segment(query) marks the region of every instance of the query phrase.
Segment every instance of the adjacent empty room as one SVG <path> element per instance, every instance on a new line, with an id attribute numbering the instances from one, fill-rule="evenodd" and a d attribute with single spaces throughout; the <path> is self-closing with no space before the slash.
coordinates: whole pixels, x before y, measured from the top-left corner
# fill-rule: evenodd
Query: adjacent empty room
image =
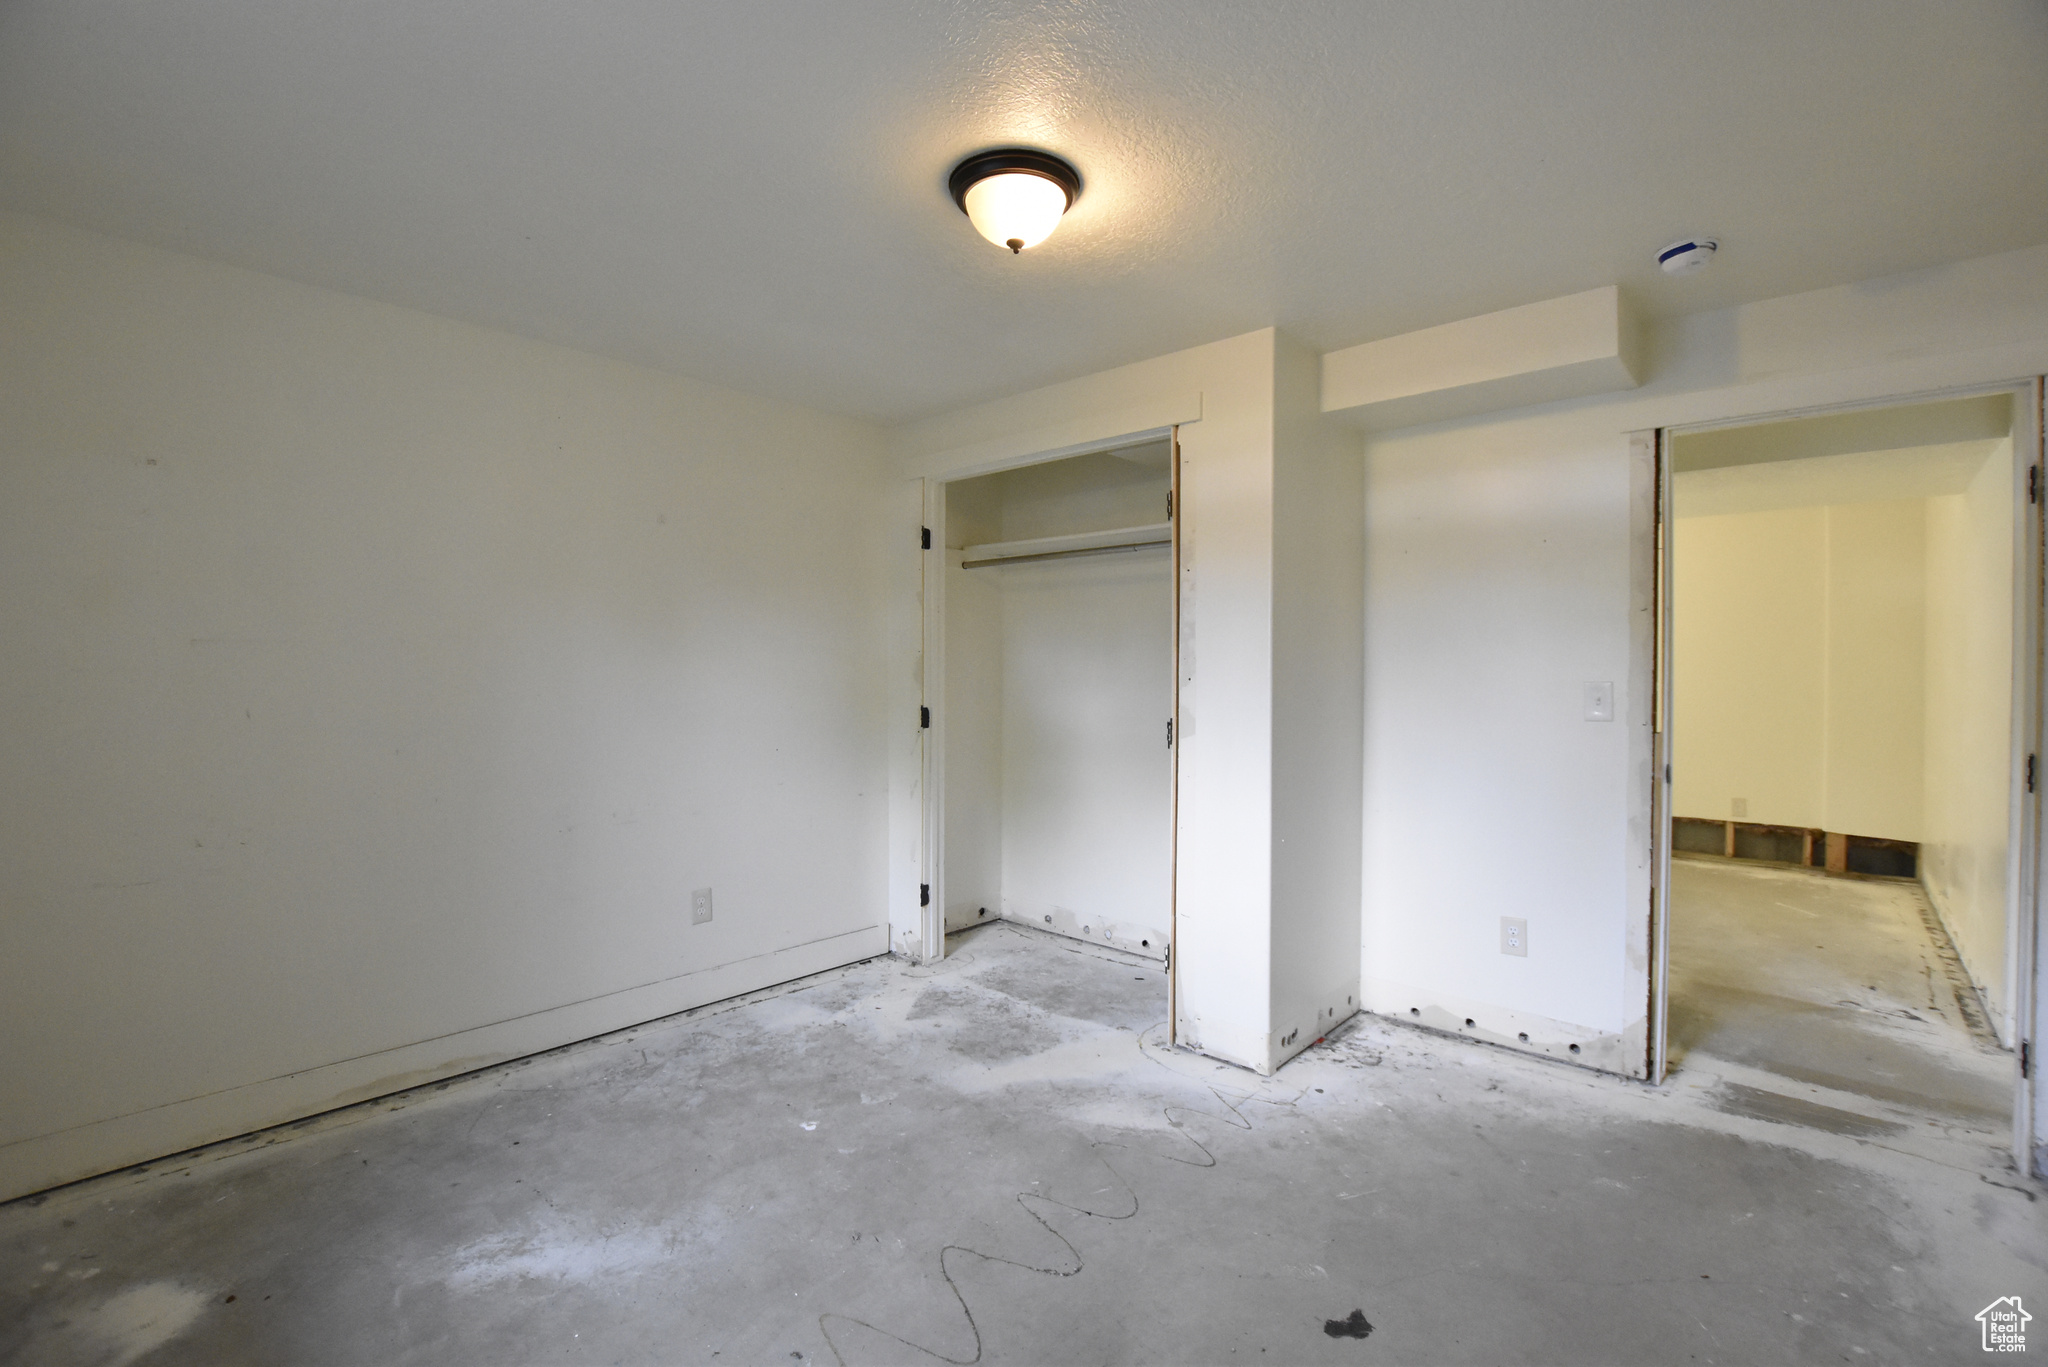
<path id="1" fill-rule="evenodd" d="M 2014 979 L 2027 774 L 2025 624 L 2032 607 L 2028 470 L 2013 461 L 2013 394 L 2008 391 L 1682 433 L 1671 441 L 1672 833 L 1669 1050 L 1676 1073 L 1705 1064 L 1741 1073 L 1742 1106 L 1789 1107 L 1851 1129 L 1922 1116 L 1998 1135 L 2013 1117 Z"/>

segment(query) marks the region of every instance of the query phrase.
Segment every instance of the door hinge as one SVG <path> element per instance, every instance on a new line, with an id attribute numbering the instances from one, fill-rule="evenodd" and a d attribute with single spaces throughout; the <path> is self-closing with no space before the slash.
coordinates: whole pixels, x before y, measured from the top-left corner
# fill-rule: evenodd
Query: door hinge
<path id="1" fill-rule="evenodd" d="M 1172 947 L 1170 943 L 1166 948 L 1163 967 L 1166 972 L 1170 973 L 1172 968 Z"/>
<path id="2" fill-rule="evenodd" d="M 930 710 L 928 706 L 920 706 L 920 729 L 929 729 L 931 724 L 930 719 Z"/>
<path id="3" fill-rule="evenodd" d="M 2032 464 L 2029 468 L 2028 479 L 2028 500 L 2031 505 L 2039 502 L 2039 481 L 2041 466 Z"/>
<path id="4" fill-rule="evenodd" d="M 2033 793 L 2036 789 L 2036 758 L 2035 754 L 2029 754 L 2026 761 L 2025 780 L 2026 792 Z"/>
<path id="5" fill-rule="evenodd" d="M 1174 513 L 1174 498 L 1173 493 L 1169 491 L 1166 498 L 1167 517 L 1169 522 L 1173 519 Z"/>
<path id="6" fill-rule="evenodd" d="M 2021 1040 L 2019 1050 L 2019 1056 L 2020 1074 L 2023 1080 L 2031 1077 L 2031 1056 L 2030 1041 Z"/>
<path id="7" fill-rule="evenodd" d="M 1174 741 L 1174 723 L 1173 719 L 1169 718 L 1166 723 L 1166 743 L 1168 748 L 1172 748 Z"/>
<path id="8" fill-rule="evenodd" d="M 928 550 L 932 548 L 931 530 L 927 527 L 921 529 L 921 549 Z"/>
<path id="9" fill-rule="evenodd" d="M 920 907 L 924 907 L 929 906 L 931 898 L 930 895 L 930 884 L 920 884 Z"/>

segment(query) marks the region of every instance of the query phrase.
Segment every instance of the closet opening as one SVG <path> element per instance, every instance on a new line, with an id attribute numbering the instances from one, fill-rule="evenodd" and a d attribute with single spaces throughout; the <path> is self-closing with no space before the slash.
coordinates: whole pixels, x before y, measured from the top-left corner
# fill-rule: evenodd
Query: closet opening
<path id="1" fill-rule="evenodd" d="M 1652 936 L 1661 956 L 1652 1077 L 1669 1068 L 1718 1087 L 1736 1113 L 1865 1136 L 1935 1123 L 1997 1131 L 2019 1118 L 2018 1149 L 2028 1150 L 2026 1072 L 2017 1066 L 2032 994 L 2033 858 L 2041 559 L 2038 389 L 2027 387 L 1664 434 L 1659 444 L 1659 736 L 1663 861 Z"/>
<path id="2" fill-rule="evenodd" d="M 1173 921 L 1176 630 L 1175 443 L 1170 431 L 1108 448 L 947 481 L 928 493 L 933 555 L 927 557 L 925 695 L 931 709 L 926 801 L 933 860 L 931 894 L 947 953 L 956 952 L 992 925 L 1027 929 L 1170 967 Z"/>

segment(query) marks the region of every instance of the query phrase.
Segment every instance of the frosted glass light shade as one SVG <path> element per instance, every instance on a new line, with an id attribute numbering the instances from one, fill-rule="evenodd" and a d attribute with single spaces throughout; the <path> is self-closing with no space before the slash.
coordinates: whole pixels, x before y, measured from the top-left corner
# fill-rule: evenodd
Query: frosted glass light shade
<path id="1" fill-rule="evenodd" d="M 1074 203 L 1082 188 L 1080 176 L 1072 164 L 1057 155 L 1032 148 L 1010 147 L 975 153 L 955 166 L 948 179 L 948 192 L 982 237 L 1015 253 L 1044 240 L 1054 231 L 1066 209 Z"/>
<path id="2" fill-rule="evenodd" d="M 977 181 L 965 191 L 962 204 L 975 229 L 988 240 L 1017 252 L 1042 242 L 1055 230 L 1069 203 L 1066 190 L 1043 176 L 1027 172 L 1004 172 Z"/>

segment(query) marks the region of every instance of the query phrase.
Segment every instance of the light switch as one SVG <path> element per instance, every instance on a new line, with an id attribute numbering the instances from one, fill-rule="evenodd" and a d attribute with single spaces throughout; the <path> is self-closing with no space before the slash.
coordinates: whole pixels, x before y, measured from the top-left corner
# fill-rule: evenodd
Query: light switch
<path id="1" fill-rule="evenodd" d="M 1584 717 L 1586 721 L 1611 722 L 1614 718 L 1614 685 L 1610 682 L 1588 682 L 1584 688 Z"/>

